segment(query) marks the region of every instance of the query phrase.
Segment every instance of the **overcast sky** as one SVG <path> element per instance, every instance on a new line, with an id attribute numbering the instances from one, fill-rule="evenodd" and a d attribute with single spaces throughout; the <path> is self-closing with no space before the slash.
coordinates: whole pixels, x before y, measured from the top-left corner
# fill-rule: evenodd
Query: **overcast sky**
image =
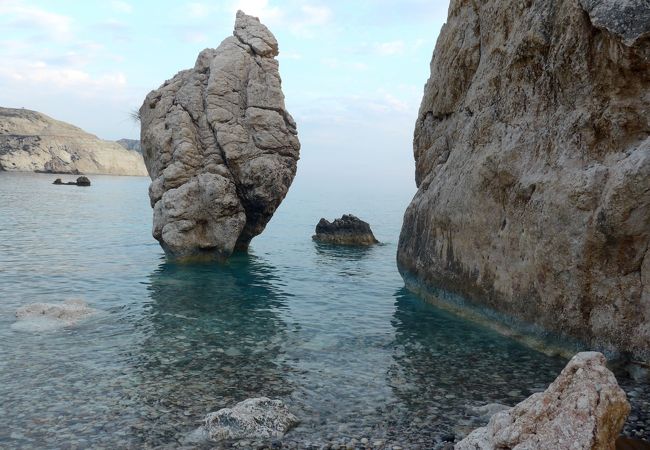
<path id="1" fill-rule="evenodd" d="M 302 150 L 299 172 L 316 175 L 334 171 L 342 178 L 379 182 L 388 178 L 394 181 L 413 183 L 412 133 L 436 38 L 447 14 L 448 0 L 305 0 L 128 1 L 0 0 L 0 105 L 33 109 L 74 124 L 104 139 L 139 138 L 139 126 L 130 120 L 129 112 L 139 107 L 147 93 L 180 70 L 192 67 L 198 52 L 207 47 L 215 47 L 232 32 L 236 9 L 258 16 L 274 33 L 280 45 L 280 68 L 287 107 L 297 121 Z"/>

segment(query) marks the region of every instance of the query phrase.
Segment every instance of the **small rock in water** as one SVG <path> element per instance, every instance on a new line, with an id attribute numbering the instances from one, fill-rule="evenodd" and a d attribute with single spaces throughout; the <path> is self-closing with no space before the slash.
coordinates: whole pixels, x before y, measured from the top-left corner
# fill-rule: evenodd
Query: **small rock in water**
<path id="1" fill-rule="evenodd" d="M 76 183 L 77 186 L 90 186 L 91 184 L 90 179 L 84 176 L 81 176 L 77 178 Z"/>
<path id="2" fill-rule="evenodd" d="M 575 355 L 545 392 L 534 394 L 514 407 L 500 412 L 493 416 L 486 427 L 478 428 L 455 446 L 455 450 L 491 450 L 497 448 L 525 448 L 531 450 L 562 449 L 597 449 L 614 448 L 614 443 L 621 431 L 630 408 L 624 392 L 619 386 L 614 375 L 607 369 L 605 356 L 596 352 L 585 352 Z"/>
<path id="3" fill-rule="evenodd" d="M 85 301 L 81 300 L 67 300 L 62 303 L 57 304 L 53 303 L 35 303 L 24 306 L 18 309 L 16 313 L 17 322 L 11 325 L 12 329 L 23 331 L 46 331 L 76 325 L 79 321 L 97 313 L 99 311 L 89 307 Z"/>
<path id="4" fill-rule="evenodd" d="M 372 233 L 370 225 L 353 215 L 347 214 L 331 223 L 322 217 L 316 227 L 316 234 L 311 238 L 314 240 L 332 244 L 347 245 L 363 245 L 363 246 L 376 244 L 379 242 Z"/>
<path id="5" fill-rule="evenodd" d="M 57 178 L 52 184 L 57 185 L 74 185 L 79 186 L 86 187 L 91 185 L 90 179 L 84 176 L 79 176 L 75 182 L 66 182 L 64 183 L 61 178 Z"/>
<path id="6" fill-rule="evenodd" d="M 212 440 L 282 438 L 286 432 L 297 425 L 299 421 L 280 400 L 272 400 L 265 397 L 244 400 L 231 408 L 225 408 L 207 415 L 203 428 L 207 433 L 208 438 Z"/>

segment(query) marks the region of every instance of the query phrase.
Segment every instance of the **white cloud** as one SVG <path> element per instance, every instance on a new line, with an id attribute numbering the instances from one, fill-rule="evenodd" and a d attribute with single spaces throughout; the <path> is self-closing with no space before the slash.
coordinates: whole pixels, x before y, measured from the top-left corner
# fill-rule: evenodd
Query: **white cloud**
<path id="1" fill-rule="evenodd" d="M 285 59 L 298 60 L 302 59 L 302 54 L 292 51 L 282 51 L 279 55 L 280 60 L 281 59 Z"/>
<path id="2" fill-rule="evenodd" d="M 354 70 L 361 71 L 368 69 L 368 65 L 362 62 L 356 61 L 352 61 L 342 60 L 338 58 L 331 57 L 327 57 L 320 60 L 321 64 L 331 69 L 350 69 Z"/>
<path id="3" fill-rule="evenodd" d="M 72 39 L 72 25 L 73 21 L 71 17 L 55 13 L 36 7 L 28 5 L 19 0 L 6 0 L 0 2 L 0 18 L 0 22 L 8 26 L 30 31 L 39 34 L 45 34 L 51 39 L 57 41 L 66 41 Z"/>
<path id="4" fill-rule="evenodd" d="M 194 44 L 205 43 L 209 41 L 208 35 L 202 32 L 194 31 L 187 31 L 183 36 L 183 41 Z"/>
<path id="5" fill-rule="evenodd" d="M 316 29 L 329 23 L 333 16 L 331 9 L 325 6 L 319 5 L 302 5 L 299 10 L 300 12 L 289 20 L 287 20 L 290 31 L 297 36 L 307 38 L 314 38 L 317 34 Z"/>
<path id="6" fill-rule="evenodd" d="M 108 73 L 94 77 L 87 72 L 76 68 L 62 68 L 54 67 L 42 61 L 29 62 L 25 61 L 14 61 L 11 67 L 4 66 L 0 67 L 0 79 L 4 78 L 8 82 L 19 82 L 22 86 L 32 85 L 37 86 L 41 89 L 49 89 L 74 88 L 78 90 L 88 89 L 89 91 L 119 89 L 127 84 L 126 76 L 120 72 Z"/>
<path id="7" fill-rule="evenodd" d="M 111 2 L 111 6 L 113 10 L 119 13 L 129 14 L 133 12 L 133 7 L 131 4 L 124 1 L 123 1 L 116 0 Z"/>
<path id="8" fill-rule="evenodd" d="M 186 13 L 192 18 L 204 18 L 209 16 L 213 12 L 217 9 L 214 6 L 199 2 L 193 2 L 186 5 Z"/>
<path id="9" fill-rule="evenodd" d="M 277 23 L 284 15 L 280 8 L 270 6 L 268 0 L 235 0 L 230 9 L 234 12 L 241 10 L 249 15 L 259 17 L 262 22 L 273 23 Z"/>
<path id="10" fill-rule="evenodd" d="M 325 6 L 311 5 L 303 5 L 301 8 L 302 14 L 303 12 L 305 22 L 311 25 L 322 25 L 327 23 L 332 17 L 332 10 Z"/>
<path id="11" fill-rule="evenodd" d="M 378 53 L 385 56 L 390 56 L 402 53 L 406 50 L 406 46 L 403 40 L 396 40 L 395 41 L 385 42 L 376 44 L 375 48 Z"/>

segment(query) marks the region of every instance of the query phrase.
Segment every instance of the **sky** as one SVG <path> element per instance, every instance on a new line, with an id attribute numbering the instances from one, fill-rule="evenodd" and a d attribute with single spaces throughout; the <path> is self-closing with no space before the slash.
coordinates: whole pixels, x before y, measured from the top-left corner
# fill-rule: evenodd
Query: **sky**
<path id="1" fill-rule="evenodd" d="M 211 1 L 59 0 L 0 0 L 0 106 L 32 109 L 73 124 L 104 139 L 139 138 L 139 125 L 130 118 L 130 113 L 139 108 L 147 93 L 181 70 L 192 67 L 199 52 L 206 47 L 215 47 L 232 33 L 236 11 L 240 9 L 259 18 L 276 36 L 280 49 L 279 62 L 287 108 L 296 120 L 302 147 L 298 173 L 324 181 L 355 183 L 409 183 L 414 187 L 412 145 L 413 130 L 436 39 L 447 15 L 448 0 L 215 0 Z"/>

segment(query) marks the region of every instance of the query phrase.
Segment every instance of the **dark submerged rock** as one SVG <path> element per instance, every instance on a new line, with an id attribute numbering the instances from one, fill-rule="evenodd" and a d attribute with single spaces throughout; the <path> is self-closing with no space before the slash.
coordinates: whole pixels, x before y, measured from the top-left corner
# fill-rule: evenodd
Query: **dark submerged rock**
<path id="1" fill-rule="evenodd" d="M 316 241 L 342 245 L 373 245 L 379 242 L 374 236 L 368 223 L 351 214 L 347 214 L 330 222 L 322 217 L 316 227 L 316 233 L 312 238 Z"/>

